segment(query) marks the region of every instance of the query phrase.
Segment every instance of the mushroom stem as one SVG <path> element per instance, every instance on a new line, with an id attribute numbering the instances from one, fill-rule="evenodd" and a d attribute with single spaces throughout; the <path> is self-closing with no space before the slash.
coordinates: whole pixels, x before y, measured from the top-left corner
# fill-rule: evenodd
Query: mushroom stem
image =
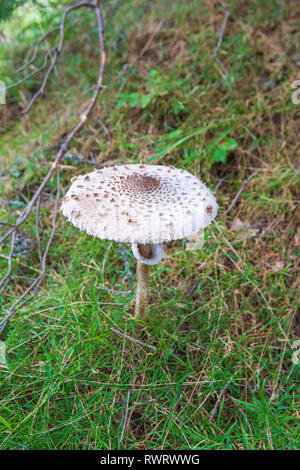
<path id="1" fill-rule="evenodd" d="M 145 264 L 138 261 L 137 266 L 137 284 L 136 297 L 135 312 L 135 316 L 139 316 L 143 319 L 146 315 L 148 307 L 149 289 L 149 265 Z"/>
<path id="2" fill-rule="evenodd" d="M 137 243 L 133 243 L 132 248 L 134 255 L 138 259 L 137 268 L 137 286 L 136 295 L 135 316 L 140 316 L 143 320 L 147 313 L 148 306 L 149 290 L 149 265 L 156 264 L 164 257 L 164 252 L 161 244 L 146 243 L 148 244 Z"/>

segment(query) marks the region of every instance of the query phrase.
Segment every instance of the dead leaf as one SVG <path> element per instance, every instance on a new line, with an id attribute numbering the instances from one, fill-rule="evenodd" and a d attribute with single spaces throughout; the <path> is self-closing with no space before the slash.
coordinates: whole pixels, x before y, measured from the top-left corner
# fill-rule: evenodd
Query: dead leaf
<path id="1" fill-rule="evenodd" d="M 238 218 L 237 218 L 232 222 L 231 227 L 231 231 L 235 232 L 236 231 L 243 230 L 248 225 L 244 222 L 242 222 L 242 220 Z"/>
<path id="2" fill-rule="evenodd" d="M 253 228 L 251 226 L 248 221 L 243 222 L 241 219 L 237 218 L 232 222 L 231 227 L 231 231 L 236 232 L 240 232 L 238 236 L 237 237 L 237 241 L 240 241 L 248 239 L 246 238 L 251 238 L 256 237 L 259 233 L 259 229 Z"/>
<path id="3" fill-rule="evenodd" d="M 284 262 L 279 260 L 280 261 L 278 261 L 272 266 L 272 270 L 275 272 L 281 271 L 284 268 L 285 264 Z"/>

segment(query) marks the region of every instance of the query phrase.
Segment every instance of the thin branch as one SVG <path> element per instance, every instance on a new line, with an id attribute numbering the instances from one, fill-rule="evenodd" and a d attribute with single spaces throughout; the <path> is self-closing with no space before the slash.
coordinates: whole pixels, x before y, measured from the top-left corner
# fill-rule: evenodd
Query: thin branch
<path id="1" fill-rule="evenodd" d="M 215 192 L 213 193 L 217 192 L 217 191 L 221 185 L 230 175 L 225 175 L 224 177 L 219 180 L 215 187 L 213 191 Z"/>
<path id="2" fill-rule="evenodd" d="M 225 31 L 227 24 L 228 18 L 230 14 L 230 10 L 226 10 L 223 22 L 219 36 L 218 42 L 216 47 L 214 51 L 213 58 L 216 59 L 217 55 L 222 43 Z"/>
<path id="3" fill-rule="evenodd" d="M 51 63 L 45 75 L 41 86 L 38 91 L 34 94 L 30 101 L 28 105 L 25 109 L 21 111 L 21 114 L 25 114 L 29 111 L 39 95 L 43 93 L 49 77 L 56 64 L 58 53 L 58 49 L 57 46 L 54 50 L 54 54 L 52 58 L 51 59 Z"/>
<path id="4" fill-rule="evenodd" d="M 186 301 L 187 300 L 192 297 L 196 290 L 200 282 L 200 278 L 197 278 L 193 283 L 188 292 L 186 296 L 185 297 Z"/>
<path id="5" fill-rule="evenodd" d="M 210 414 L 210 422 L 216 414 L 219 408 L 221 400 L 229 385 L 233 379 L 233 377 L 231 377 L 226 383 L 222 390 L 220 392 L 217 399 L 215 404 Z"/>
<path id="6" fill-rule="evenodd" d="M 123 337 L 138 344 L 145 346 L 152 350 L 156 350 L 156 347 L 147 344 L 124 333 L 120 331 L 115 329 L 112 326 L 111 331 L 112 331 L 118 335 Z"/>
<path id="7" fill-rule="evenodd" d="M 0 92 L 4 90 L 6 90 L 6 91 L 15 87 L 19 85 L 38 73 L 39 72 L 45 68 L 47 64 L 49 56 L 57 49 L 57 46 L 55 46 L 46 53 L 45 55 L 43 64 L 35 70 L 26 75 L 25 77 L 10 85 L 5 87 L 6 88 L 0 88 Z"/>
<path id="8" fill-rule="evenodd" d="M 15 226 L 15 224 L 7 222 L 0 222 L 0 225 L 5 225 L 13 227 Z"/>
<path id="9" fill-rule="evenodd" d="M 255 170 L 243 184 L 236 194 L 234 198 L 231 203 L 226 212 L 230 212 L 230 211 L 237 201 L 240 195 L 246 186 L 250 181 L 258 172 L 258 170 Z"/>
<path id="10" fill-rule="evenodd" d="M 228 76 L 228 72 L 225 67 L 221 61 L 217 56 L 219 50 L 223 41 L 223 39 L 225 31 L 227 24 L 228 18 L 230 14 L 230 10 L 226 10 L 223 22 L 219 36 L 218 42 L 216 47 L 214 51 L 213 57 L 216 62 L 220 65 L 224 75 L 226 77 Z"/>
<path id="11" fill-rule="evenodd" d="M 81 158 L 78 157 L 80 156 L 70 154 L 66 154 L 64 158 L 72 161 L 76 164 L 80 164 L 79 163 L 92 165 L 94 168 L 99 169 L 105 167 L 103 166 L 107 166 L 104 164 L 96 163 L 95 161 L 87 159 Z"/>
<path id="12" fill-rule="evenodd" d="M 55 31 L 58 31 L 60 28 L 60 26 L 58 25 L 44 34 L 45 35 L 41 36 L 35 44 L 34 52 L 30 60 L 23 65 L 17 69 L 12 72 L 15 74 L 17 74 L 22 71 L 34 62 L 37 56 L 39 45 L 51 34 Z"/>
<path id="13" fill-rule="evenodd" d="M 96 122 L 99 123 L 103 130 L 105 134 L 108 138 L 111 137 L 110 131 L 108 129 L 99 117 L 97 120 L 96 118 Z"/>

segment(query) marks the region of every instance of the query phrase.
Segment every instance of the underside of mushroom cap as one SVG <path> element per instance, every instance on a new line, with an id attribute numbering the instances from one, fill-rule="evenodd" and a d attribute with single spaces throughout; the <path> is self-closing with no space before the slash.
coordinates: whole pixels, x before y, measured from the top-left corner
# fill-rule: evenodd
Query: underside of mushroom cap
<path id="1" fill-rule="evenodd" d="M 190 235 L 209 225 L 216 215 L 218 206 L 214 196 L 206 186 L 196 177 L 186 171 L 167 166 L 135 164 L 109 167 L 76 177 L 72 178 L 72 184 L 62 202 L 61 211 L 75 226 L 91 235 L 104 239 L 134 243 L 160 243 L 182 238 Z"/>

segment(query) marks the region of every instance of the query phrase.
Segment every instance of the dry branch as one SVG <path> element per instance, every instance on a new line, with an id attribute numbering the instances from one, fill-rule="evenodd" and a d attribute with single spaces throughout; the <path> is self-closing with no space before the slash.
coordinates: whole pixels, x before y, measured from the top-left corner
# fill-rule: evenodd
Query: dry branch
<path id="1" fill-rule="evenodd" d="M 228 75 L 228 73 L 226 69 L 223 64 L 217 56 L 218 53 L 223 41 L 224 34 L 226 29 L 228 18 L 230 15 L 230 11 L 228 10 L 226 10 L 223 22 L 219 36 L 218 42 L 216 47 L 214 51 L 213 57 L 214 59 L 221 67 L 225 77 L 229 76 Z"/>
<path id="2" fill-rule="evenodd" d="M 57 26 L 47 32 L 42 36 L 39 39 L 35 44 L 34 51 L 34 52 L 30 60 L 23 65 L 17 69 L 12 72 L 15 74 L 17 74 L 24 70 L 34 62 L 37 57 L 39 46 L 51 33 L 60 29 L 60 26 Z M 17 85 L 12 85 L 15 86 Z"/>
<path id="3" fill-rule="evenodd" d="M 123 337 L 131 341 L 140 345 L 145 346 L 150 349 L 152 350 L 156 350 L 156 347 L 145 343 L 142 341 L 132 337 L 120 331 L 115 329 L 116 328 L 111 327 L 111 331 L 112 331 L 118 335 Z"/>

